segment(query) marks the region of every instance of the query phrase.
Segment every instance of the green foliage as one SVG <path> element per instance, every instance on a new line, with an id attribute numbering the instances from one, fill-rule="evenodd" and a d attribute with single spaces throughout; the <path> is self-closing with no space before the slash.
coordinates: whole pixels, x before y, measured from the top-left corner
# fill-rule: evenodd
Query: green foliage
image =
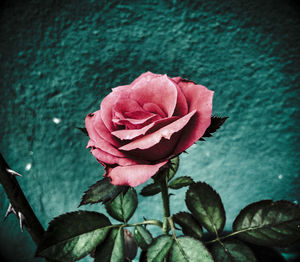
<path id="1" fill-rule="evenodd" d="M 243 243 L 241 241 L 233 240 L 227 240 L 223 242 L 216 242 L 211 248 L 211 253 L 213 257 L 215 262 L 255 262 L 257 261 L 251 249 Z"/>
<path id="2" fill-rule="evenodd" d="M 250 204 L 242 210 L 233 223 L 233 231 L 243 231 L 237 236 L 241 239 L 258 245 L 269 246 L 285 247 L 295 242 L 300 240 L 300 231 L 299 227 L 300 223 L 300 207 L 288 201 L 280 201 L 274 202 L 271 200 L 263 200 L 258 202 Z"/>
<path id="3" fill-rule="evenodd" d="M 164 178 L 166 176 L 168 177 L 168 181 L 170 181 L 175 175 L 178 169 L 179 165 L 179 156 L 173 158 L 168 162 L 167 167 L 167 168 L 162 170 L 161 172 L 157 174 L 153 177 L 154 181 L 154 183 L 148 185 L 143 188 L 140 193 L 143 196 L 152 196 L 157 194 L 161 192 L 161 189 L 159 183 L 160 179 Z"/>
<path id="4" fill-rule="evenodd" d="M 124 233 L 123 228 L 114 228 L 103 242 L 104 243 L 100 245 L 96 248 L 95 255 L 95 262 L 123 262 L 124 260 Z"/>
<path id="5" fill-rule="evenodd" d="M 149 248 L 147 252 L 147 262 L 161 262 L 164 260 L 168 253 L 173 243 L 173 240 L 171 236 L 167 235 L 164 235 L 157 237 Z"/>
<path id="6" fill-rule="evenodd" d="M 109 178 L 105 178 L 101 180 L 92 185 L 84 194 L 82 198 L 81 202 L 79 206 L 101 202 L 104 204 L 112 200 L 122 192 L 125 192 L 128 188 L 129 187 L 121 186 L 116 186 L 111 184 Z"/>
<path id="7" fill-rule="evenodd" d="M 198 182 L 191 185 L 188 190 L 186 194 L 186 204 L 188 208 L 196 219 L 211 233 L 215 233 L 220 232 L 223 230 L 225 223 L 225 212 L 220 196 L 207 184 L 202 182 Z"/>
<path id="8" fill-rule="evenodd" d="M 212 133 L 216 132 L 225 122 L 228 118 L 229 117 L 224 117 L 212 116 L 210 125 L 206 130 L 203 136 L 202 137 L 211 137 L 212 135 Z M 204 141 L 204 139 L 202 138 L 200 140 Z"/>
<path id="9" fill-rule="evenodd" d="M 76 211 L 78 212 L 67 213 L 60 216 L 51 221 L 42 241 L 39 245 L 36 254 L 38 256 L 44 257 L 52 260 L 65 262 L 66 261 L 75 261 L 80 259 L 89 253 L 100 243 L 104 240 L 110 229 L 111 224 L 108 218 L 104 215 L 99 213 L 87 211 Z"/>
<path id="10" fill-rule="evenodd" d="M 196 238 L 201 239 L 203 235 L 202 227 L 201 226 L 190 213 L 186 212 L 180 212 L 172 216 L 175 223 L 181 226 L 182 232 L 186 235 L 191 236 Z"/>
<path id="11" fill-rule="evenodd" d="M 170 251 L 169 260 L 171 262 L 200 262 L 198 261 L 205 262 L 212 262 L 214 261 L 211 255 L 206 248 L 203 243 L 191 237 L 183 236 L 185 237 L 180 237 L 175 240 L 172 247 Z"/>
<path id="12" fill-rule="evenodd" d="M 153 183 L 151 184 L 150 184 L 146 186 L 141 190 L 140 194 L 143 196 L 150 196 L 155 195 L 161 192 L 161 190 L 159 184 Z"/>
<path id="13" fill-rule="evenodd" d="M 134 213 L 137 207 L 138 203 L 137 195 L 135 189 L 133 188 L 129 188 L 125 193 L 123 192 L 118 195 L 114 200 L 105 204 L 106 209 L 109 215 L 110 215 L 117 220 L 118 220 L 125 223 L 129 220 Z"/>
<path id="14" fill-rule="evenodd" d="M 170 163 L 170 165 L 168 173 L 168 180 L 170 180 L 174 177 L 178 170 L 179 166 L 179 156 L 172 158 L 169 163 Z"/>
<path id="15" fill-rule="evenodd" d="M 188 186 L 192 184 L 194 182 L 192 178 L 188 176 L 184 176 L 176 178 L 169 183 L 168 187 L 172 189 L 179 189 L 183 187 Z"/>
<path id="16" fill-rule="evenodd" d="M 76 127 L 77 129 L 81 131 L 81 132 L 87 136 L 88 136 L 88 133 L 86 128 L 80 127 Z"/>
<path id="17" fill-rule="evenodd" d="M 134 232 L 134 238 L 138 245 L 141 249 L 146 250 L 151 243 L 152 243 L 153 239 L 151 233 L 143 226 L 136 226 Z"/>

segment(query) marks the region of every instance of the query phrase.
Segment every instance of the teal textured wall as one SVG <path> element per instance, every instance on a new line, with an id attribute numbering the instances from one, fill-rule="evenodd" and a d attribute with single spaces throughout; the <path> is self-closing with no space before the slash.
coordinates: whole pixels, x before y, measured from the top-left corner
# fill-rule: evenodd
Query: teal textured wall
<path id="1" fill-rule="evenodd" d="M 231 229 L 231 224 L 240 209 L 251 202 L 264 199 L 300 201 L 299 149 L 300 22 L 299 9 L 295 1 L 175 1 L 90 1 L 86 0 L 64 1 L 15 1 L 2 2 L 0 17 L 0 90 L 1 94 L 0 113 L 0 150 L 12 168 L 24 175 L 18 180 L 34 210 L 45 228 L 52 218 L 64 212 L 76 210 L 83 192 L 101 176 L 103 169 L 85 148 L 88 139 L 73 127 L 83 126 L 86 114 L 98 109 L 101 99 L 110 92 L 112 87 L 129 83 L 145 71 L 186 77 L 215 91 L 213 113 L 231 117 L 214 137 L 193 146 L 183 155 L 179 172 L 209 183 L 220 193 L 227 211 L 227 229 Z M 0 222 L 0 254 L 10 261 L 43 261 L 33 258 L 35 247 L 27 232 L 20 233 L 16 219 L 12 216 L 5 222 Z M 159 195 L 150 199 L 141 199 L 133 221 L 144 217 L 161 219 L 162 213 Z M 172 199 L 171 208 L 174 213 L 184 207 L 184 190 L 180 190 Z M 4 216 L 8 203 L 4 191 L 0 186 L 0 218 Z M 82 208 L 105 212 L 101 206 Z M 89 258 L 82 261 L 93 261 Z"/>

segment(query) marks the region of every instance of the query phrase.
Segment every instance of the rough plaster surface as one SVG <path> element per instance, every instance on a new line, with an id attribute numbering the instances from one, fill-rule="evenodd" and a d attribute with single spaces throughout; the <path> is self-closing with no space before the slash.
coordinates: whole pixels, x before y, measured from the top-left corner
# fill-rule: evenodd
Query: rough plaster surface
<path id="1" fill-rule="evenodd" d="M 0 17 L 0 77 L 1 81 L 0 130 L 0 150 L 12 168 L 24 175 L 18 180 L 34 210 L 45 227 L 52 218 L 64 212 L 76 210 L 82 193 L 101 176 L 103 170 L 85 148 L 88 139 L 73 127 L 83 126 L 85 115 L 98 109 L 99 102 L 113 87 L 129 83 L 144 71 L 149 71 L 188 78 L 215 91 L 213 113 L 230 116 L 229 120 L 214 137 L 193 146 L 181 159 L 180 174 L 188 175 L 211 184 L 222 196 L 227 213 L 227 229 L 231 229 L 231 224 L 240 209 L 251 202 L 266 198 L 299 201 L 300 182 L 299 173 L 299 140 L 300 26 L 299 9 L 295 1 L 99 1 L 36 1 L 7 1 L 2 3 Z M 28 234 L 19 232 L 16 218 L 10 216 L 6 222 L 0 222 L 0 254 L 10 261 L 43 261 L 33 258 L 35 247 Z M 160 218 L 162 213 L 158 195 L 152 201 L 141 199 L 138 210 L 132 220 L 137 222 L 141 217 Z M 184 209 L 184 190 L 180 190 L 172 199 L 172 212 Z M 0 218 L 4 215 L 8 202 L 0 186 Z M 85 208 L 105 212 L 100 205 Z M 89 258 L 82 261 L 93 261 Z"/>

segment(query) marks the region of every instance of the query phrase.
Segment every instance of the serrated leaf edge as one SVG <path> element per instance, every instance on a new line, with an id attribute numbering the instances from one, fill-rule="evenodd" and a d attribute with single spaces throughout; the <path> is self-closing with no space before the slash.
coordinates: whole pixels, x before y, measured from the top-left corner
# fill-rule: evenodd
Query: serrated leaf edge
<path id="1" fill-rule="evenodd" d="M 189 176 L 182 176 L 178 177 L 169 182 L 168 187 L 175 190 L 178 189 L 182 188 L 183 187 L 189 186 L 194 183 L 194 180 Z M 190 183 L 182 186 L 178 188 L 175 187 L 175 189 L 172 185 L 172 183 L 176 183 L 174 181 L 181 179 L 181 178 L 185 178 L 190 179 Z"/>
<path id="2" fill-rule="evenodd" d="M 98 228 L 90 231 L 86 231 L 85 233 L 77 235 L 75 235 L 61 241 L 55 243 L 55 245 L 58 245 L 73 239 L 81 235 L 85 234 L 90 233 L 97 230 L 103 230 L 112 228 L 112 226 L 108 218 L 103 214 L 97 212 L 91 211 L 83 211 L 79 210 L 81 211 L 68 212 L 63 214 L 56 217 L 48 223 L 48 228 L 44 235 L 44 237 L 41 241 L 40 244 L 42 244 L 45 239 L 47 235 L 46 234 L 49 228 L 55 224 L 59 220 L 63 218 L 61 217 L 68 216 L 72 216 L 76 214 L 82 213 L 86 213 L 85 212 L 99 215 L 99 214 L 103 216 L 109 221 L 110 225 L 102 228 Z M 53 247 L 54 244 L 52 244 L 52 245 L 41 250 L 38 247 L 35 253 L 35 257 L 47 257 L 43 255 L 42 256 L 41 252 L 44 252 L 50 248 Z M 86 256 L 88 254 L 84 255 L 77 259 L 80 259 Z M 108 232 L 108 230 L 105 235 L 106 236 Z M 101 240 L 103 241 L 105 238 L 105 237 Z M 100 241 L 96 246 L 99 245 Z"/>
<path id="3" fill-rule="evenodd" d="M 219 231 L 220 233 L 224 228 L 226 220 L 226 215 L 223 203 L 222 204 L 222 200 L 219 194 L 208 184 L 204 182 L 197 182 L 192 184 L 191 184 L 189 188 L 186 193 L 185 200 L 185 201 L 187 208 L 191 211 L 192 215 L 193 213 L 188 206 L 187 200 L 187 196 L 190 189 L 191 191 L 191 187 L 195 187 L 199 184 L 206 186 L 208 188 L 214 192 L 217 196 L 220 202 L 221 206 L 221 210 L 224 216 L 224 219 L 221 225 L 219 230 L 218 231 L 213 223 L 210 224 L 212 224 L 216 234 L 217 236 Z M 211 216 L 207 214 L 207 215 L 210 219 L 211 222 L 212 220 Z M 201 223 L 201 225 L 207 229 L 207 227 Z M 205 213 L 207 213 L 206 209 L 205 208 Z M 195 217 L 197 221 L 199 220 Z M 199 222 L 201 222 L 200 220 Z"/>
<path id="4" fill-rule="evenodd" d="M 147 254 L 146 256 L 148 261 L 148 252 L 152 245 L 154 245 L 157 240 L 162 237 L 169 237 L 169 240 L 173 242 L 172 243 L 169 248 L 165 256 L 166 258 L 168 255 L 168 254 L 170 251 L 174 243 L 173 238 L 171 236 L 167 235 L 163 235 L 159 236 L 153 239 L 151 246 L 150 244 L 148 251 L 147 249 Z M 158 254 L 158 256 L 161 252 L 162 250 L 162 248 Z M 156 260 L 157 255 L 155 258 Z M 154 259 L 153 261 L 155 261 Z"/>
<path id="5" fill-rule="evenodd" d="M 265 203 L 269 205 L 277 205 L 283 203 L 285 203 L 292 206 L 296 208 L 299 208 L 299 206 L 291 202 L 284 200 L 280 200 L 275 202 L 272 200 L 263 200 L 255 202 L 254 202 L 248 205 L 241 210 L 235 219 L 233 223 L 233 230 L 236 236 L 237 235 L 248 231 L 252 231 L 258 229 L 267 228 L 271 228 L 275 226 L 275 225 L 268 225 L 270 224 L 253 227 L 249 227 L 239 230 L 236 229 L 237 219 L 238 221 L 239 216 L 243 215 L 247 210 L 251 208 L 255 205 L 261 205 Z M 295 220 L 295 219 L 290 219 L 288 220 L 283 221 L 285 222 L 276 223 L 276 227 L 277 226 L 291 222 Z M 300 219 L 300 217 L 296 219 L 298 219 Z M 270 206 L 266 207 L 269 208 L 269 207 Z"/>

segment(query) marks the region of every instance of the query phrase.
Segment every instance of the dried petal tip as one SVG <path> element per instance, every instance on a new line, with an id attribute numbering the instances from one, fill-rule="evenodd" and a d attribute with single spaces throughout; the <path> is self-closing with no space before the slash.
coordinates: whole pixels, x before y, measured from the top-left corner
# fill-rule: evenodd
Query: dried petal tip
<path id="1" fill-rule="evenodd" d="M 6 218 L 7 218 L 9 214 L 14 213 L 16 216 L 16 212 L 13 207 L 11 203 L 9 203 L 9 205 L 7 211 L 5 215 L 4 220 L 6 220 Z"/>
<path id="2" fill-rule="evenodd" d="M 18 216 L 20 224 L 20 228 L 23 233 L 23 226 L 25 225 L 26 221 L 26 219 L 24 215 L 20 212 L 18 212 Z"/>
<path id="3" fill-rule="evenodd" d="M 22 175 L 13 170 L 7 168 L 6 171 L 10 173 L 12 175 L 18 176 L 22 177 Z"/>

